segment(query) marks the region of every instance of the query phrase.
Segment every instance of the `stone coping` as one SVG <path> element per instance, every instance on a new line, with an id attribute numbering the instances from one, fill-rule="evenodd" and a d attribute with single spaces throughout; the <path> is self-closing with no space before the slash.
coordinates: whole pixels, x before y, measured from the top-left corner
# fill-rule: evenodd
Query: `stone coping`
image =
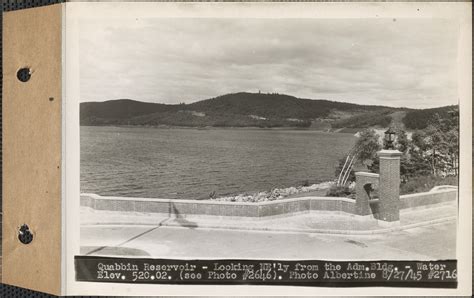
<path id="1" fill-rule="evenodd" d="M 376 153 L 380 158 L 399 158 L 402 154 L 403 153 L 397 150 L 388 150 L 384 149 L 386 150 L 382 150 Z"/>
<path id="2" fill-rule="evenodd" d="M 304 200 L 311 200 L 332 201 L 340 201 L 352 203 L 355 203 L 355 201 L 356 200 L 343 197 L 320 197 L 314 196 L 308 195 L 310 196 L 303 196 L 296 198 L 281 199 L 270 201 L 265 201 L 261 202 L 251 203 L 249 204 L 256 205 L 254 204 L 265 205 L 269 205 L 281 202 L 281 203 L 290 202 L 296 202 Z M 229 202 L 232 203 L 237 203 L 235 202 Z M 239 203 L 241 202 L 236 202 Z"/>
<path id="3" fill-rule="evenodd" d="M 355 200 L 344 197 L 318 197 L 309 195 L 304 197 L 304 192 L 301 197 L 258 202 L 236 202 L 228 201 L 206 200 L 173 199 L 150 198 L 130 197 L 103 196 L 92 193 L 81 193 L 80 196 L 93 197 L 91 198 L 102 200 L 112 200 L 135 201 L 152 201 L 174 203 L 186 203 L 209 204 L 239 205 L 264 205 L 277 203 L 301 201 L 302 199 L 323 200 L 336 201 L 355 202 Z M 444 185 L 442 186 L 438 186 L 427 192 L 411 194 L 400 195 L 400 199 L 405 198 L 414 198 L 440 193 L 444 193 L 457 192 L 458 187 L 449 185 Z M 378 175 L 373 173 L 357 172 L 360 173 Z"/>
<path id="4" fill-rule="evenodd" d="M 458 186 L 450 185 L 439 185 L 441 186 L 436 186 L 432 188 L 429 192 L 444 190 L 457 190 L 458 188 Z"/>
<path id="5" fill-rule="evenodd" d="M 103 196 L 91 193 L 81 193 L 80 196 L 90 197 L 99 200 L 108 200 L 131 201 L 156 202 L 171 203 L 182 203 L 205 204 L 234 205 L 256 206 L 263 205 L 270 205 L 278 203 L 295 202 L 306 200 L 313 200 L 336 201 L 340 201 L 352 203 L 356 203 L 354 199 L 342 197 L 319 197 L 310 195 L 306 196 L 302 195 L 301 197 L 296 198 L 280 199 L 271 201 L 251 202 L 236 202 L 228 201 L 206 200 L 173 199 L 149 198 L 127 197 Z"/>
<path id="6" fill-rule="evenodd" d="M 457 193 L 457 187 L 453 188 L 447 189 L 433 189 L 427 192 L 416 193 L 414 194 L 408 194 L 402 195 L 401 194 L 400 199 L 415 199 L 424 197 L 436 194 L 440 194 Z"/>
<path id="7" fill-rule="evenodd" d="M 377 178 L 380 176 L 378 173 L 360 172 L 355 172 L 355 175 L 358 176 L 374 177 Z"/>

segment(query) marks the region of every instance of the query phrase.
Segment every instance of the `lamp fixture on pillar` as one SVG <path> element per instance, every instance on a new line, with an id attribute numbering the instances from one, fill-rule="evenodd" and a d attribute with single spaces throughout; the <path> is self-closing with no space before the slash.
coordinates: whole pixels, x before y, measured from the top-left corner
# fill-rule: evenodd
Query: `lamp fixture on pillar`
<path id="1" fill-rule="evenodd" d="M 384 149 L 394 149 L 393 143 L 395 139 L 395 136 L 396 132 L 392 129 L 394 128 L 390 127 L 389 128 L 385 133 L 386 148 Z"/>

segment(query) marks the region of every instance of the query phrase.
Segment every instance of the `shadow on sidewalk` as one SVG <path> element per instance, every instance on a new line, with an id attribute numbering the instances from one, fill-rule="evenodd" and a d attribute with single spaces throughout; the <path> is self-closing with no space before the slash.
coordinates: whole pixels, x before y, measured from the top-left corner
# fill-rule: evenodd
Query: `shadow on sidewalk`
<path id="1" fill-rule="evenodd" d="M 174 203 L 170 202 L 168 213 L 168 218 L 166 218 L 161 221 L 154 227 L 134 236 L 129 239 L 118 244 L 114 246 L 107 246 L 97 247 L 84 254 L 87 255 L 95 254 L 102 251 L 103 253 L 107 251 L 120 251 L 122 252 L 127 251 L 127 247 L 120 247 L 153 231 L 165 225 L 163 224 L 170 219 L 178 224 L 183 227 L 194 229 L 198 227 L 196 223 L 188 220 L 182 215 L 176 207 Z M 133 251 L 130 255 L 134 255 Z"/>
<path id="2" fill-rule="evenodd" d="M 92 254 L 97 256 L 101 255 L 106 256 L 132 256 L 143 257 L 152 256 L 144 250 L 139 249 L 135 248 L 123 247 L 108 246 L 103 247 L 91 246 L 80 246 L 80 255 L 90 255 Z"/>
<path id="3" fill-rule="evenodd" d="M 170 219 L 173 214 L 175 218 L 174 221 L 178 223 L 180 226 L 185 227 L 192 229 L 197 228 L 198 226 L 196 223 L 188 220 L 182 215 L 176 207 L 174 203 L 170 202 L 169 209 L 169 218 L 170 216 Z"/>
<path id="4" fill-rule="evenodd" d="M 94 254 L 100 251 L 109 250 L 111 249 L 118 250 L 121 246 L 126 244 L 140 237 L 153 231 L 162 226 L 162 223 L 168 219 L 164 219 L 157 226 L 147 230 L 137 235 L 136 235 L 129 239 L 117 245 L 113 246 L 105 246 L 99 247 L 90 251 L 84 255 L 89 255 Z M 124 249 L 126 248 L 121 248 Z"/>

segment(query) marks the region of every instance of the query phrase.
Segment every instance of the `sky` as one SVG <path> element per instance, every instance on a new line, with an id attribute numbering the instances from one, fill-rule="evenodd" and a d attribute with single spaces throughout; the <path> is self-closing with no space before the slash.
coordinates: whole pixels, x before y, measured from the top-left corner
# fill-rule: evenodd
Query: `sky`
<path id="1" fill-rule="evenodd" d="M 126 98 L 143 101 L 172 104 L 189 103 L 230 93 L 243 92 L 281 93 L 303 98 L 318 99 L 399 107 L 426 108 L 457 104 L 457 52 L 458 26 L 446 19 L 317 19 L 181 18 L 111 19 L 89 19 L 80 23 L 79 48 L 81 101 L 101 101 Z"/>

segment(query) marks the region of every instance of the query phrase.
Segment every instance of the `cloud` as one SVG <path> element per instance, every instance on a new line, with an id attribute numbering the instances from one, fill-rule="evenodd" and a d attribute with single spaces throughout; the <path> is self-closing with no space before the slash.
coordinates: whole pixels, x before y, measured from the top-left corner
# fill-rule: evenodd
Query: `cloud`
<path id="1" fill-rule="evenodd" d="M 105 18 L 100 20 L 88 20 L 81 23 L 80 46 L 80 84 L 82 101 L 99 101 L 122 98 L 168 103 L 191 102 L 233 92 L 246 91 L 279 92 L 306 98 L 320 98 L 358 103 L 413 107 L 417 108 L 446 105 L 457 103 L 456 61 L 457 57 L 457 26 L 444 19 L 308 19 L 170 19 L 161 18 L 112 20 Z"/>

